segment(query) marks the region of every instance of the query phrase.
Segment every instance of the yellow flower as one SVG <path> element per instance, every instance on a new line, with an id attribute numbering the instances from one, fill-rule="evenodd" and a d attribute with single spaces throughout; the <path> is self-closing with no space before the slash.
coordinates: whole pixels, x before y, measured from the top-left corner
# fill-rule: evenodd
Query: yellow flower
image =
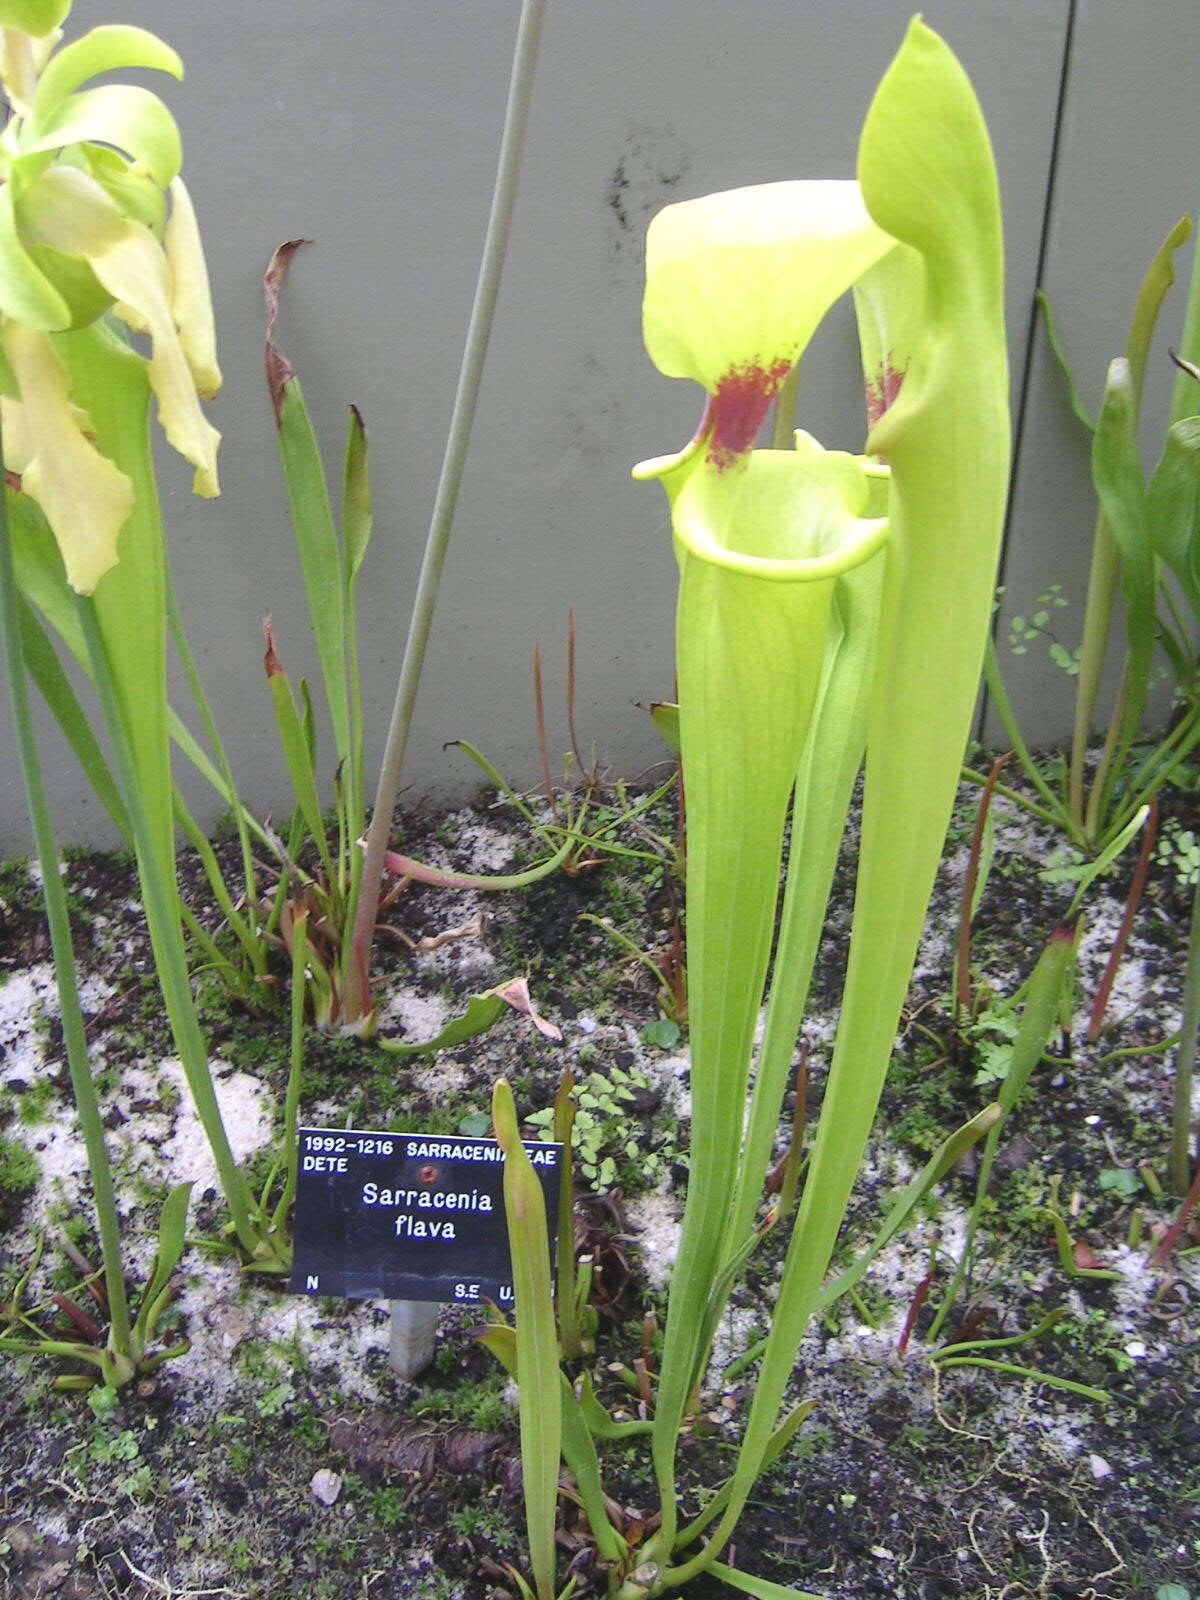
<path id="1" fill-rule="evenodd" d="M 96 74 L 133 66 L 183 75 L 178 55 L 152 33 L 129 26 L 100 27 L 58 50 L 56 28 L 66 8 L 57 0 L 0 0 L 0 79 L 16 109 L 0 140 L 0 376 L 8 468 L 20 474 L 22 490 L 38 503 L 57 541 L 72 589 L 88 595 L 118 558 L 118 538 L 134 497 L 129 479 L 95 446 L 89 417 L 71 402 L 73 362 L 88 358 L 71 334 L 109 313 L 152 342 L 147 368 L 164 434 L 194 468 L 197 494 L 216 496 L 218 434 L 205 417 L 200 404 L 220 387 L 209 286 L 195 213 L 180 174 L 179 132 L 163 101 L 144 88 L 118 84 L 82 88 Z"/>

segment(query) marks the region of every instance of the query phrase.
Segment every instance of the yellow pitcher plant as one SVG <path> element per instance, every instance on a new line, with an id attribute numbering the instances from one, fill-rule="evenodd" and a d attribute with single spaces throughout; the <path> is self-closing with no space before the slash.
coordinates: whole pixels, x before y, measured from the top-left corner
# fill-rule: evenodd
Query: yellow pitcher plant
<path id="1" fill-rule="evenodd" d="M 669 500 L 679 575 L 676 640 L 681 750 L 688 819 L 687 888 L 692 1124 L 687 1203 L 672 1283 L 651 1440 L 662 1523 L 634 1558 L 610 1560 L 610 1592 L 627 1600 L 667 1593 L 706 1571 L 753 1595 L 789 1593 L 719 1561 L 757 1478 L 795 1431 L 807 1408 L 779 1417 L 800 1342 L 815 1312 L 851 1285 L 950 1162 L 996 1119 L 993 1106 L 957 1132 L 897 1200 L 876 1241 L 840 1279 L 824 1282 L 879 1099 L 952 807 L 976 696 L 990 616 L 1008 473 L 1009 431 L 998 186 L 984 123 L 967 75 L 940 37 L 916 18 L 876 93 L 861 133 L 857 181 L 773 183 L 669 206 L 649 227 L 644 324 L 647 352 L 665 374 L 697 381 L 708 397 L 697 434 L 681 452 L 641 464 L 634 475 L 661 482 Z M 740 1451 L 731 1478 L 693 1522 L 679 1525 L 676 1449 L 708 1370 L 713 1336 L 737 1273 L 766 1229 L 785 1222 L 781 1206 L 758 1215 L 849 796 L 865 752 L 865 781 L 854 915 L 838 1035 Z M 827 309 L 852 287 L 859 320 L 870 426 L 861 456 L 825 449 L 803 432 L 792 450 L 755 448 L 760 426 Z M 523 1405 L 563 1406 L 562 1449 L 577 1479 L 593 1475 L 572 1408 L 603 1432 L 594 1395 L 526 1379 L 517 1358 Z M 749 1093 L 754 1029 L 766 987 L 789 805 L 794 806 L 786 888 L 764 1040 Z M 533 1232 L 513 1229 L 514 1252 L 536 1248 Z M 551 1596 L 544 1559 L 535 1569 L 539 1600 Z"/>

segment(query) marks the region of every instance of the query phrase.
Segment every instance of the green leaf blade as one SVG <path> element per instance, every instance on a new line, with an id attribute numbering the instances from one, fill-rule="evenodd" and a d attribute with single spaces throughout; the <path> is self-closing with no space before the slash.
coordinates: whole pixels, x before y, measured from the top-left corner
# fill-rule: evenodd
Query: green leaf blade
<path id="1" fill-rule="evenodd" d="M 374 1042 L 388 1052 L 402 1058 L 414 1058 L 453 1048 L 490 1029 L 505 1011 L 505 1002 L 494 992 L 471 996 L 463 1013 L 449 1021 L 431 1040 L 410 1042 L 377 1036 Z"/>
<path id="2" fill-rule="evenodd" d="M 664 1500 L 672 1495 L 677 1432 L 703 1351 L 710 1286 L 721 1269 L 727 1218 L 710 1198 L 735 1192 L 752 1042 L 774 929 L 784 823 L 820 680 L 835 579 L 871 558 L 886 536 L 886 524 L 861 517 L 870 492 L 861 465 L 846 455 L 822 452 L 814 443 L 802 452 L 755 451 L 727 470 L 693 447 L 666 468 L 639 470 L 662 476 L 671 503 L 680 573 L 677 631 L 680 736 L 688 819 L 687 923 L 692 1112 L 690 1179 L 676 1273 L 672 1278 L 654 1434 L 655 1466 Z"/>
<path id="3" fill-rule="evenodd" d="M 521 1464 L 532 1567 L 539 1600 L 554 1600 L 555 1525 L 562 1437 L 562 1392 L 545 1208 L 541 1186 L 521 1142 L 512 1097 L 506 1081 L 497 1081 L 493 1097 L 493 1119 L 497 1138 L 504 1150 L 503 1190 L 513 1269 L 517 1378 L 520 1397 Z"/>
<path id="4" fill-rule="evenodd" d="M 269 391 L 276 418 L 278 448 L 307 601 L 339 762 L 347 761 L 351 754 L 350 713 L 346 679 L 345 604 L 349 590 L 331 509 L 327 482 L 316 435 L 297 377 L 275 342 L 275 326 L 280 298 L 294 252 L 303 241 L 293 240 L 277 248 L 263 280 L 267 307 L 266 358 Z M 355 465 L 355 518 L 360 519 L 362 490 Z M 354 538 L 360 544 L 365 535 L 358 519 Z M 365 470 L 365 435 L 360 460 Z M 359 445 L 354 445 L 354 462 L 359 462 Z"/>
<path id="5" fill-rule="evenodd" d="M 1189 416 L 1174 423 L 1168 431 L 1163 450 L 1147 484 L 1146 505 L 1147 537 L 1156 554 L 1171 568 L 1181 585 L 1194 614 L 1200 616 L 1200 416 Z M 1200 385 L 1194 398 L 1200 402 Z"/>
<path id="6" fill-rule="evenodd" d="M 756 1577 L 720 1562 L 713 1562 L 708 1569 L 712 1575 L 741 1593 L 751 1596 L 753 1600 L 825 1600 L 825 1598 L 806 1591 L 801 1591 L 769 1580 Z"/>

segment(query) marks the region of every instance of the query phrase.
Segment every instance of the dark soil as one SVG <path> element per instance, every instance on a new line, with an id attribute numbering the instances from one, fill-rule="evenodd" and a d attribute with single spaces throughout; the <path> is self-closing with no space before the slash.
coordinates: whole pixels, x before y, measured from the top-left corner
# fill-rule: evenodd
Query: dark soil
<path id="1" fill-rule="evenodd" d="M 816 1398 L 817 1409 L 754 1493 L 726 1559 L 764 1579 L 844 1600 L 1151 1596 L 1168 1581 L 1200 1594 L 1200 1274 L 1194 1254 L 1155 1274 L 1143 1267 L 1152 1233 L 1175 1209 L 1143 1176 L 1163 1177 L 1171 1060 L 1189 890 L 1155 871 L 1101 1038 L 1087 1045 L 1083 1022 L 1127 884 L 1130 860 L 1092 892 L 1076 1022 L 1008 1124 L 981 1235 L 981 1265 L 939 1340 L 1012 1336 L 1060 1305 L 1066 1316 L 1047 1336 L 1007 1353 L 1016 1364 L 1106 1392 L 1104 1405 L 1035 1379 L 968 1366 L 938 1370 L 923 1339 L 951 1275 L 947 1261 L 975 1189 L 970 1155 L 862 1283 L 857 1303 L 841 1301 L 802 1346 L 791 1399 Z M 223 1220 L 211 1183 L 194 1197 L 191 1246 L 164 1336 L 192 1349 L 122 1393 L 115 1411 L 50 1387 L 61 1366 L 0 1355 L 0 1594 L 6 1597 L 312 1597 L 316 1600 L 474 1600 L 515 1591 L 504 1564 L 524 1564 L 517 1428 L 511 1391 L 462 1312 L 446 1309 L 433 1368 L 416 1384 L 401 1384 L 386 1366 L 387 1308 L 291 1298 L 206 1249 Z M 671 1220 L 686 1184 L 679 1052 L 641 1039 L 658 1014 L 652 980 L 580 912 L 606 918 L 641 946 L 665 946 L 673 896 L 669 864 L 623 860 L 496 897 L 411 887 L 388 915 L 413 941 L 483 916 L 482 932 L 419 955 L 394 938 L 380 944 L 380 994 L 398 996 L 393 1031 L 515 973 L 526 973 L 539 1010 L 564 1028 L 557 1045 L 514 1016 L 434 1063 L 402 1064 L 369 1043 L 310 1035 L 301 1115 L 327 1124 L 450 1132 L 485 1110 L 495 1076 L 508 1076 L 524 1113 L 550 1104 L 560 1071 L 636 1074 L 624 1121 L 610 1132 L 617 1193 L 584 1208 L 600 1286 L 598 1346 L 587 1364 L 608 1407 L 636 1417 L 640 1400 L 619 1374 L 642 1350 L 646 1314 L 664 1316 Z M 152 1221 L 169 1181 L 181 1110 L 160 1069 L 173 1056 L 126 858 L 74 855 L 66 869 L 81 966 L 97 983 L 88 1028 L 119 1166 L 134 1280 L 150 1258 Z M 847 1260 L 868 1241 L 891 1194 L 996 1087 L 978 1081 L 988 1038 L 955 1021 L 948 991 L 962 863 L 975 797 L 965 792 L 873 1141 L 840 1252 Z M 0 1011 L 0 1136 L 20 1142 L 45 1169 L 35 1191 L 0 1193 L 0 1300 L 45 1242 L 27 1297 L 46 1329 L 61 1323 L 48 1296 L 68 1292 L 95 1311 L 61 1240 L 95 1261 L 86 1182 L 61 1157 L 70 1104 L 59 1026 L 43 989 L 33 1028 Z M 980 1007 L 1024 978 L 1071 892 L 1036 877 L 1055 841 L 1002 808 L 992 880 L 974 929 L 973 961 Z M 288 1022 L 278 1003 L 252 1015 L 204 976 L 198 991 L 220 1085 L 256 1085 L 275 1129 L 287 1070 Z M 754 1366 L 727 1379 L 714 1366 L 700 1417 L 680 1448 L 679 1481 L 689 1515 L 727 1478 L 754 1381 Z M 401 831 L 412 854 L 471 871 L 489 837 L 504 836 L 483 870 L 513 871 L 535 857 L 511 811 L 482 806 L 450 817 L 405 817 Z M 49 955 L 35 882 L 15 863 L 0 875 L 0 982 L 43 971 Z M 817 1114 L 853 887 L 845 874 L 834 890 L 810 1023 L 809 1121 Z M 656 1503 L 644 1439 L 603 1447 L 606 1486 L 634 1541 Z M 783 1246 L 767 1241 L 737 1291 L 723 1334 L 726 1363 L 763 1331 Z M 1076 1245 L 1120 1274 L 1114 1283 L 1067 1276 L 1051 1246 L 1045 1209 L 1052 1175 Z M 562 1562 L 580 1574 L 579 1597 L 597 1592 L 587 1535 L 565 1499 Z M 182 878 L 198 914 L 216 932 L 202 874 L 185 856 Z M 899 1353 L 915 1290 L 933 1260 L 934 1283 Z M 666 837 L 674 830 L 669 799 L 647 820 Z M 700 1579 L 684 1591 L 698 1600 L 732 1591 Z M 329 1505 L 315 1491 L 320 1473 L 341 1480 Z M 265 1177 L 271 1132 L 247 1161 Z M 1197 827 L 1188 796 L 1174 796 L 1181 825 Z"/>

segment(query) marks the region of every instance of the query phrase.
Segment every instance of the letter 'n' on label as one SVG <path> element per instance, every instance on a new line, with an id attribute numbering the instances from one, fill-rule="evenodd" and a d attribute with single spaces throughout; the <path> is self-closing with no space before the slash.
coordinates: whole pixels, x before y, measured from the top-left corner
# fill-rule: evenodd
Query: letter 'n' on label
<path id="1" fill-rule="evenodd" d="M 315 1274 L 309 1274 L 306 1278 L 306 1290 L 313 1291 L 317 1290 L 319 1286 L 319 1275 Z"/>

